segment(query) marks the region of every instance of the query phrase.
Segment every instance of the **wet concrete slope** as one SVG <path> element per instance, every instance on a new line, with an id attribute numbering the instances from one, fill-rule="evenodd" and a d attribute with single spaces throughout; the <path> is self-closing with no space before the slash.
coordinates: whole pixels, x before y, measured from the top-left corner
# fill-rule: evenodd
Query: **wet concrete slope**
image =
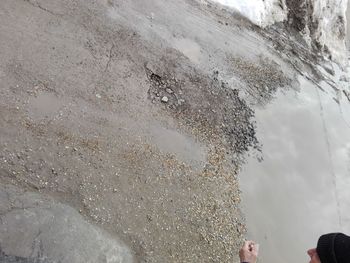
<path id="1" fill-rule="evenodd" d="M 0 262 L 45 262 L 49 263 L 58 262 L 77 262 L 134 262 L 131 254 L 128 248 L 120 242 L 110 236 L 102 230 L 86 222 L 80 214 L 72 208 L 68 206 L 60 204 L 49 198 L 44 198 L 37 194 L 23 191 L 15 187 L 7 185 L 3 185 L 0 189 L 1 203 L 1 217 L 0 240 L 1 247 Z"/>
<path id="2" fill-rule="evenodd" d="M 239 16 L 205 1 L 181 0 L 168 1 L 158 0 L 61 0 L 1 0 L 0 5 L 0 183 L 6 193 L 10 184 L 18 189 L 16 196 L 38 195 L 42 198 L 52 198 L 52 207 L 63 207 L 84 226 L 100 233 L 108 232 L 108 236 L 98 234 L 98 240 L 125 245 L 136 262 L 237 262 L 237 252 L 245 236 L 246 228 L 240 208 L 240 189 L 238 183 L 238 174 L 248 153 L 259 154 L 262 149 L 255 132 L 263 120 L 258 116 L 256 124 L 255 111 L 269 106 L 277 94 L 299 89 L 298 73 L 308 72 L 310 81 L 317 84 L 321 77 L 311 65 L 316 60 L 300 42 L 292 42 L 281 27 L 263 31 Z M 37 216 L 48 217 L 47 211 L 30 208 L 21 218 L 21 229 L 26 232 L 43 227 L 41 237 L 60 230 L 61 222 L 40 220 Z M 29 236 L 18 248 L 5 241 L 17 239 L 12 231 L 5 240 L 0 240 L 6 257 L 20 260 L 30 257 L 31 245 Z M 89 250 L 90 237 L 83 233 L 79 251 Z M 110 259 L 98 258 L 92 262 L 119 262 L 118 257 Z M 32 213 L 40 224 L 36 225 L 26 217 Z M 16 221 L 8 220 L 9 227 L 15 228 Z M 58 219 L 66 220 L 65 216 L 55 213 Z M 50 249 L 43 251 L 50 257 Z M 67 257 L 61 262 L 71 262 Z M 69 249 L 63 244 L 61 250 Z M 0 227 L 4 234 L 7 229 Z"/>
<path id="3" fill-rule="evenodd" d="M 271 89 L 291 85 L 294 71 L 275 51 L 271 44 L 246 20 L 218 8 L 195 1 L 180 0 L 170 1 L 66 0 L 62 1 L 22 0 L 5 0 L 0 2 L 0 185 L 13 185 L 24 191 L 52 197 L 58 202 L 74 208 L 85 220 L 109 233 L 111 237 L 125 242 L 137 262 L 231 262 L 237 259 L 237 251 L 244 237 L 245 228 L 239 208 L 240 194 L 236 174 L 247 151 L 260 148 L 255 135 L 254 112 L 247 101 L 265 100 L 264 89 L 268 85 Z M 23 250 L 28 242 L 14 251 L 9 244 L 5 252 L 8 257 L 22 258 L 30 253 Z M 23 229 L 32 229 L 31 222 L 23 219 Z M 250 96 L 256 89 L 259 96 Z M 109 262 L 104 259 L 96 262 Z"/>

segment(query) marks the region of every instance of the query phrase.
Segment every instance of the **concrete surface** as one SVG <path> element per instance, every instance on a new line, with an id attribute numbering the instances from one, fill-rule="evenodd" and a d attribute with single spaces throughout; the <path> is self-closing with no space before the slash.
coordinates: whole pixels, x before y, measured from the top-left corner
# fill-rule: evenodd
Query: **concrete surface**
<path id="1" fill-rule="evenodd" d="M 23 191 L 11 186 L 5 185 L 0 187 L 1 204 L 0 211 L 1 219 L 0 237 L 1 251 L 0 262 L 69 262 L 75 263 L 90 262 L 134 262 L 129 250 L 121 243 L 103 231 L 85 221 L 81 215 L 71 207 L 57 203 L 49 198 L 44 198 L 36 194 Z M 10 261 L 11 257 L 15 260 Z"/>
<path id="2" fill-rule="evenodd" d="M 0 5 L 0 183 L 6 190 L 10 184 L 24 191 L 51 197 L 74 214 L 73 209 L 77 210 L 85 220 L 96 226 L 85 225 L 88 229 L 102 229 L 110 234 L 99 238 L 120 244 L 119 239 L 125 243 L 136 262 L 237 262 L 237 252 L 244 238 L 246 227 L 239 207 L 240 199 L 238 175 L 247 155 L 259 155 L 262 147 L 256 137 L 255 109 L 264 107 L 274 100 L 277 90 L 299 90 L 297 75 L 302 74 L 317 86 L 321 74 L 313 65 L 317 60 L 299 41 L 293 41 L 278 26 L 262 31 L 243 18 L 203 1 L 179 0 L 172 1 L 66 0 L 61 1 L 25 0 L 2 0 Z M 6 255 L 19 261 L 28 256 L 30 248 L 24 242 L 22 247 L 7 246 Z M 88 236 L 82 235 L 81 251 L 89 249 Z M 33 229 L 33 221 L 23 219 L 23 229 Z M 48 223 L 47 228 L 58 229 L 59 221 Z M 119 262 L 114 260 L 97 259 L 97 262 Z"/>
<path id="3" fill-rule="evenodd" d="M 271 71 L 259 65 L 267 48 L 259 44 L 262 38 L 249 29 L 247 22 L 215 9 L 192 1 L 63 1 L 21 1 L 1 1 L 0 8 L 1 148 L 1 184 L 12 184 L 27 190 L 47 194 L 75 208 L 86 218 L 124 241 L 132 250 L 136 260 L 142 262 L 228 262 L 236 259 L 245 229 L 238 206 L 240 200 L 237 179 L 237 171 L 243 155 L 250 147 L 259 147 L 254 135 L 253 111 L 239 95 L 239 85 L 232 87 L 220 76 L 225 76 L 238 84 L 239 76 L 234 71 L 242 74 L 242 81 L 248 78 L 243 69 L 250 67 L 261 72 Z M 281 83 L 288 83 L 288 77 L 274 65 L 271 70 L 282 76 Z M 271 60 L 283 61 L 273 53 L 266 53 Z M 246 56 L 247 60 L 235 65 L 234 60 Z M 13 252 L 13 256 L 20 256 L 21 251 Z M 252 86 L 257 78 L 250 80 Z M 166 96 L 166 103 L 160 100 Z"/>

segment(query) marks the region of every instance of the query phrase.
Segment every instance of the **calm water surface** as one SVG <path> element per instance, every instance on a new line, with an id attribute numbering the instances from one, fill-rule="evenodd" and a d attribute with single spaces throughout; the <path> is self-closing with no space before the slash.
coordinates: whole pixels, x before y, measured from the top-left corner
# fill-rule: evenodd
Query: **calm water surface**
<path id="1" fill-rule="evenodd" d="M 260 263 L 275 262 L 295 263 L 309 261 L 305 252 L 309 248 L 314 247 L 319 236 L 324 232 L 342 231 L 350 234 L 350 104 L 344 97 L 339 104 L 333 99 L 335 92 L 324 83 L 324 92 L 303 78 L 299 78 L 301 92 L 291 91 L 277 94 L 276 99 L 263 108 L 256 110 L 256 115 L 259 141 L 263 143 L 263 159 L 262 163 L 252 157 L 248 160 L 241 174 L 240 181 L 243 194 L 243 210 L 246 215 L 249 232 L 248 237 L 257 241 L 260 245 Z"/>

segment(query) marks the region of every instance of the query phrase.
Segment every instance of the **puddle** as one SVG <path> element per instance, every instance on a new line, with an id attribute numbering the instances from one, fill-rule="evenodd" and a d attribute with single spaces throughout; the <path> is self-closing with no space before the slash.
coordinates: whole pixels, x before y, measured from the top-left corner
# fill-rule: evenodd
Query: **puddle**
<path id="1" fill-rule="evenodd" d="M 198 142 L 197 142 L 192 138 L 188 136 L 182 134 L 174 130 L 169 129 L 159 126 L 155 126 L 151 128 L 152 135 L 151 139 L 157 146 L 162 152 L 168 153 L 175 154 L 179 160 L 192 165 L 193 167 L 198 169 L 202 168 L 205 164 L 207 151 L 205 147 Z"/>
<path id="2" fill-rule="evenodd" d="M 176 49 L 177 49 L 190 59 L 193 62 L 197 64 L 201 63 L 200 62 L 201 52 L 201 47 L 195 42 L 189 39 L 182 38 L 184 39 L 174 39 L 174 45 Z"/>
<path id="3" fill-rule="evenodd" d="M 318 89 L 305 79 L 300 78 L 301 92 L 290 91 L 285 94 L 277 94 L 277 98 L 264 108 L 256 110 L 257 128 L 257 136 L 263 144 L 263 161 L 259 163 L 256 159 L 250 158 L 242 171 L 240 178 L 242 193 L 242 208 L 247 218 L 248 238 L 256 240 L 260 245 L 260 263 L 275 262 L 293 263 L 298 262 L 309 262 L 306 250 L 315 246 L 318 238 L 322 234 L 327 232 L 340 231 L 350 233 L 350 171 L 350 105 L 344 98 L 342 108 L 333 100 L 332 91 L 327 86 L 328 94 Z"/>
<path id="4" fill-rule="evenodd" d="M 38 97 L 34 97 L 29 100 L 29 112 L 30 116 L 37 119 L 48 118 L 52 118 L 58 113 L 59 109 L 63 106 L 63 102 L 58 99 L 54 94 L 46 92 L 41 93 L 36 96 Z"/>

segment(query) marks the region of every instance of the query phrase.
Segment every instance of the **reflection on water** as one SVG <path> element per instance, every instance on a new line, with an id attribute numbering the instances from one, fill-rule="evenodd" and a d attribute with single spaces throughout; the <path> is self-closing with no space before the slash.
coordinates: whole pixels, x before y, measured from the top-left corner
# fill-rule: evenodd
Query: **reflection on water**
<path id="1" fill-rule="evenodd" d="M 189 39 L 174 39 L 174 43 L 175 47 L 179 50 L 193 62 L 198 64 L 200 62 L 201 54 L 201 48 L 198 43 L 195 42 Z"/>
<path id="2" fill-rule="evenodd" d="M 341 100 L 341 105 L 337 104 L 333 98 L 333 91 L 325 85 L 325 93 L 303 78 L 300 79 L 301 92 L 290 91 L 285 94 L 277 94 L 277 98 L 262 109 L 256 109 L 258 139 L 263 143 L 263 161 L 259 162 L 253 158 L 249 159 L 241 174 L 240 180 L 242 190 L 243 210 L 246 215 L 249 232 L 248 237 L 260 243 L 260 262 L 284 262 L 289 263 L 308 262 L 305 250 L 315 246 L 319 235 L 326 232 L 339 231 L 350 233 L 350 176 L 350 103 L 345 99 Z"/>
<path id="3" fill-rule="evenodd" d="M 41 92 L 35 97 L 30 98 L 29 101 L 29 110 L 31 117 L 38 119 L 48 118 L 52 118 L 56 115 L 57 115 L 59 110 L 64 104 L 64 102 L 59 99 L 56 95 L 48 92 Z"/>
<path id="4" fill-rule="evenodd" d="M 176 155 L 178 159 L 191 165 L 195 168 L 200 169 L 204 167 L 207 156 L 206 154 L 207 150 L 205 147 L 191 137 L 187 135 L 182 134 L 175 130 L 165 128 L 159 125 L 155 125 L 151 127 L 152 134 L 150 137 L 153 143 L 157 145 L 159 149 L 165 153 L 172 153 Z"/>

